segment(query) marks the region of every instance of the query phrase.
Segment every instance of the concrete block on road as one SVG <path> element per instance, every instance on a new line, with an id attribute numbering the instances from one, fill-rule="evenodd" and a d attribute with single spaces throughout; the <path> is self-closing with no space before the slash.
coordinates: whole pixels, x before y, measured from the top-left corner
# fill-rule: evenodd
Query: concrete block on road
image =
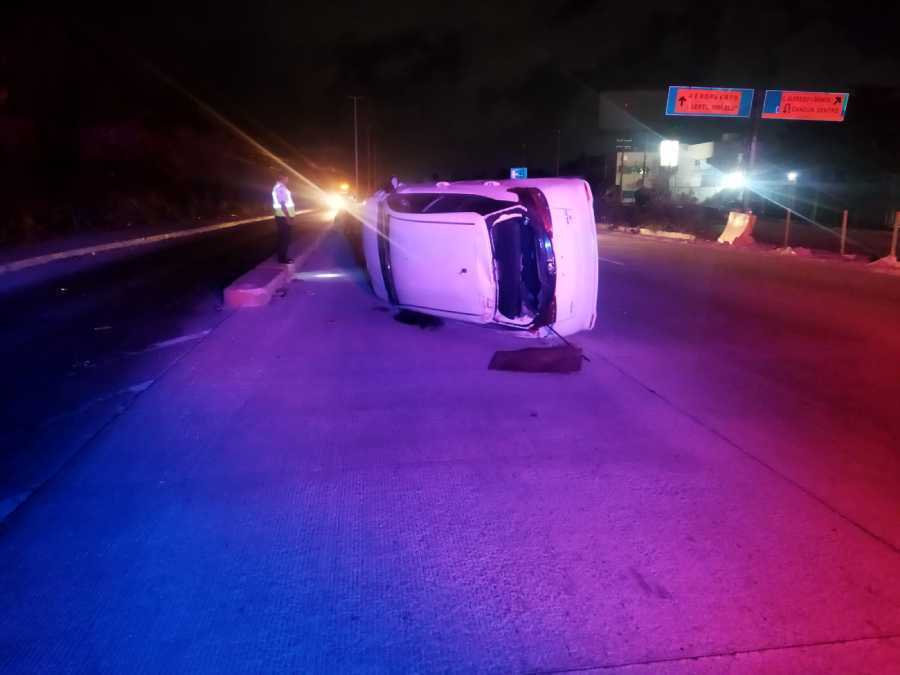
<path id="1" fill-rule="evenodd" d="M 692 234 L 679 232 L 655 230 L 647 228 L 639 228 L 639 234 L 646 236 L 650 236 L 662 238 L 682 240 L 683 241 L 692 241 L 696 239 L 696 236 Z"/>
<path id="2" fill-rule="evenodd" d="M 241 276 L 225 289 L 224 298 L 226 306 L 233 308 L 258 307 L 267 305 L 275 293 L 289 283 L 295 273 L 293 264 L 280 264 L 270 259 Z"/>
<path id="3" fill-rule="evenodd" d="M 718 243 L 726 243 L 732 245 L 752 245 L 756 243 L 753 237 L 753 233 L 757 218 L 756 214 L 731 211 L 728 216 L 724 230 L 718 238 Z"/>

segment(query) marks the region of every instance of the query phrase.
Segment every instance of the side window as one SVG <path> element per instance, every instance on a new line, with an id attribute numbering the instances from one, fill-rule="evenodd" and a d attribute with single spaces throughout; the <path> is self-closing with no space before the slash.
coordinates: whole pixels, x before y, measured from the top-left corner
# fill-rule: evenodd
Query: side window
<path id="1" fill-rule="evenodd" d="M 413 193 L 409 194 L 399 193 L 393 193 L 387 199 L 387 204 L 392 211 L 403 213 L 421 213 L 426 206 L 438 196 L 436 195 L 421 194 Z"/>

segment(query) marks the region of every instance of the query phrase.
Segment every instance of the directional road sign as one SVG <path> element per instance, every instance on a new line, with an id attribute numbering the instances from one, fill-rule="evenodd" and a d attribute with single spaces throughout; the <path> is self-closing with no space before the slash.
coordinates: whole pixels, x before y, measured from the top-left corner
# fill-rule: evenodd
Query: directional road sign
<path id="1" fill-rule="evenodd" d="M 817 92 L 774 90 L 766 90 L 762 112 L 762 119 L 773 119 L 841 122 L 845 117 L 849 94 L 840 92 Z"/>
<path id="2" fill-rule="evenodd" d="M 666 114 L 677 116 L 724 117 L 749 117 L 751 113 L 754 89 L 680 86 L 670 86 L 667 101 Z"/>

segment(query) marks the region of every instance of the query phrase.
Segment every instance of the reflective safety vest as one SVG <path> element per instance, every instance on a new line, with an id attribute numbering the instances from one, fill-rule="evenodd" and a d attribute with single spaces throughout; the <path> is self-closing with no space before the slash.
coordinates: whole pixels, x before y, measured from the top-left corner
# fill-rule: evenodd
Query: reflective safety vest
<path id="1" fill-rule="evenodd" d="M 278 217 L 292 217 L 296 215 L 295 206 L 290 192 L 284 184 L 279 181 L 275 185 L 272 191 L 272 199 L 274 214 Z M 286 215 L 282 207 L 283 203 L 288 212 Z"/>

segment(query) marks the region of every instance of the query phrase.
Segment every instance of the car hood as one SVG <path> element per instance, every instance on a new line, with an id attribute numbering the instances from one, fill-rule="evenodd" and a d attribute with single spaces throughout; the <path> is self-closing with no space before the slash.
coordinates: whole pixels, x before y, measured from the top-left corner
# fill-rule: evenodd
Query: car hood
<path id="1" fill-rule="evenodd" d="M 491 250 L 486 224 L 481 216 L 473 213 L 399 214 L 390 212 L 385 233 L 389 242 L 389 270 L 398 304 L 469 319 L 487 320 L 493 315 L 496 293 Z"/>

